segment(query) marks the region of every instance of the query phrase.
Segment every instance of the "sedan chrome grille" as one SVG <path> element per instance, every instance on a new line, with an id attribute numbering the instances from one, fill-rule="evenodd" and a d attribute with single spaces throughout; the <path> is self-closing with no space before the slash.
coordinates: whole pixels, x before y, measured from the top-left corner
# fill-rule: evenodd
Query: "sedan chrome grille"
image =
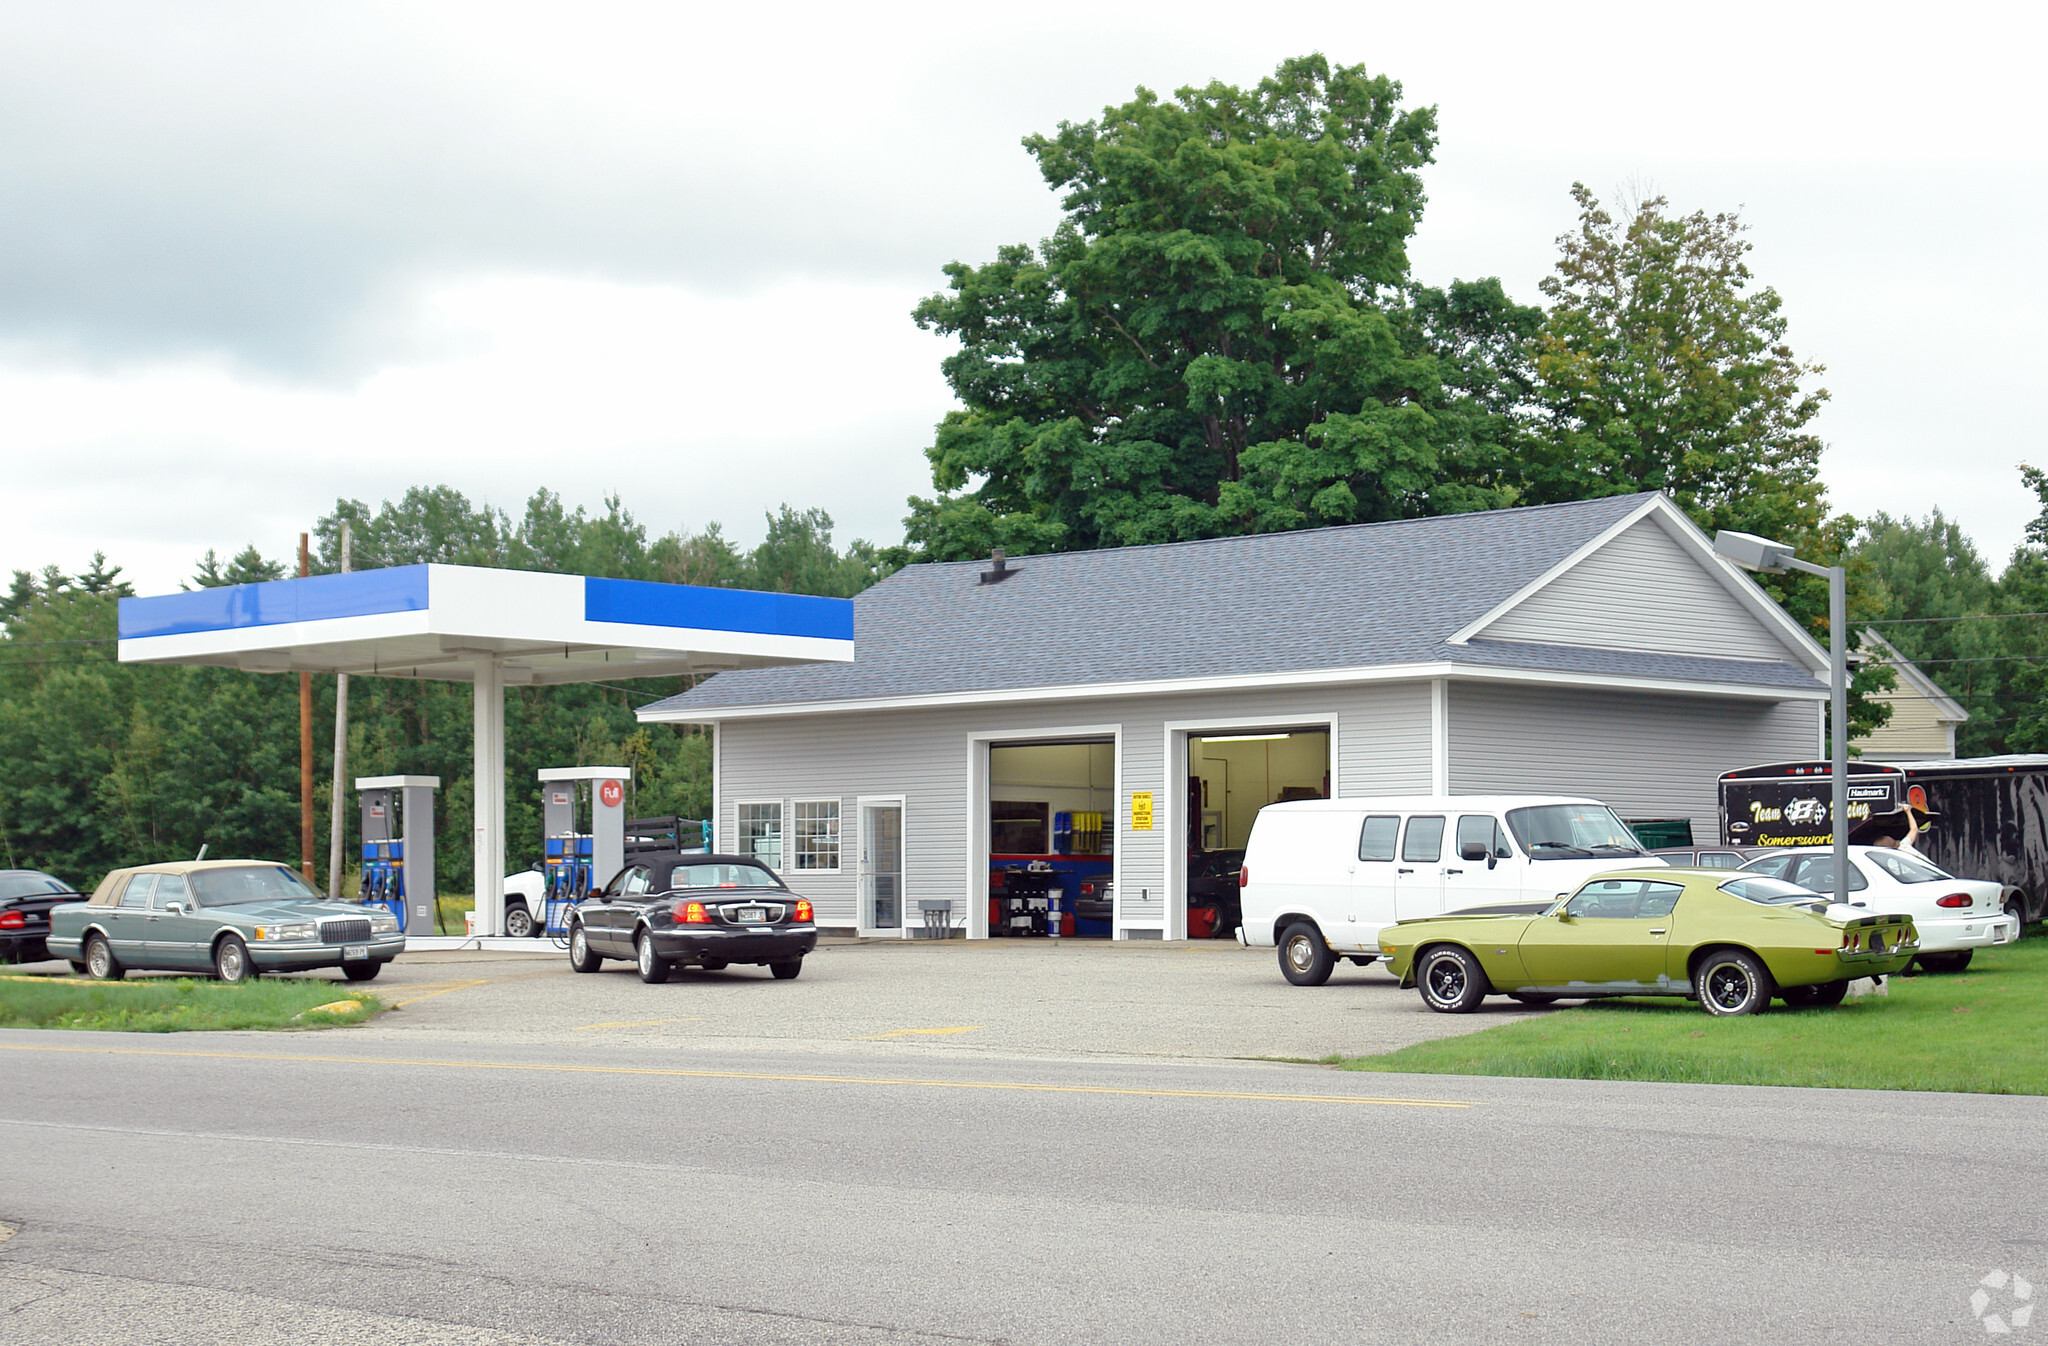
<path id="1" fill-rule="evenodd" d="M 342 919 L 322 922 L 320 926 L 321 938 L 324 943 L 340 943 L 367 942 L 371 937 L 371 925 L 367 919 Z"/>

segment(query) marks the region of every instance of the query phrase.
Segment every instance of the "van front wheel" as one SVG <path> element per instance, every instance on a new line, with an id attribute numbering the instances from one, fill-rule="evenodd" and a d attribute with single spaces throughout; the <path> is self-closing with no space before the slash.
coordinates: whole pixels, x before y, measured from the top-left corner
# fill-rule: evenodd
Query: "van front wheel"
<path id="1" fill-rule="evenodd" d="M 1278 947 L 1280 968 L 1287 980 L 1296 986 L 1318 986 L 1327 982 L 1334 968 L 1336 959 L 1317 927 L 1310 921 L 1298 921 L 1290 924 L 1283 932 Z"/>

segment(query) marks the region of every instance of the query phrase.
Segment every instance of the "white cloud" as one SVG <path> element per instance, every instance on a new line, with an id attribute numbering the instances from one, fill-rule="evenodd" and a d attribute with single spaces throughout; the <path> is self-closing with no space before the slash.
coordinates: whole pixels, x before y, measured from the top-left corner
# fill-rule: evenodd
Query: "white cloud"
<path id="1" fill-rule="evenodd" d="M 228 365 L 183 362 L 118 373 L 0 367 L 0 399 L 18 425 L 36 426 L 37 452 L 12 456 L 12 493 L 45 503 L 10 534 L 7 559 L 22 567 L 52 557 L 75 569 L 100 546 L 150 590 L 171 588 L 206 547 L 233 549 L 253 539 L 266 554 L 282 555 L 340 495 L 378 502 L 415 484 L 444 482 L 514 513 L 539 485 L 593 508 L 612 492 L 656 532 L 723 522 L 735 538 L 759 536 L 761 512 L 782 502 L 827 507 L 839 525 L 835 536 L 897 540 L 905 495 L 929 485 L 919 450 L 948 395 L 936 369 L 943 345 L 907 322 L 912 291 L 816 283 L 714 298 L 677 288 L 503 275 L 445 283 L 418 296 L 419 344 L 438 356 L 384 369 L 346 389 L 250 378 Z"/>
<path id="2" fill-rule="evenodd" d="M 2034 511 L 2010 465 L 2043 454 L 2030 394 L 2048 346 L 2034 325 L 2048 290 L 2031 235 L 2044 207 L 2033 64 L 2044 26 L 2039 10 L 1982 3 L 1927 10 L 1744 2 L 1701 11 L 1628 4 L 1305 4 L 1260 16 L 1220 4 L 1049 3 L 1026 11 L 940 7 L 387 4 L 324 9 L 198 0 L 179 6 L 78 2 L 0 10 L 0 453 L 15 509 L 0 566 L 82 565 L 96 545 L 161 589 L 208 546 L 280 551 L 340 493 L 374 499 L 441 481 L 512 508 L 543 484 L 588 505 L 614 488 L 655 527 L 722 521 L 743 537 L 779 502 L 830 508 L 841 532 L 894 540 L 904 495 L 927 486 L 921 450 L 949 401 L 936 367 L 942 346 L 910 325 L 909 305 L 942 285 L 939 266 L 1046 233 L 1057 210 L 1017 140 L 1150 87 L 1254 81 L 1284 57 L 1315 48 L 1402 79 L 1411 101 L 1439 106 L 1444 137 L 1414 258 L 1423 279 L 1500 274 L 1528 302 L 1571 216 L 1567 185 L 1648 181 L 1682 209 L 1745 207 L 1759 278 L 1784 294 L 1796 350 L 1830 365 L 1827 479 L 1844 508 L 1953 512 L 1998 561 Z"/>

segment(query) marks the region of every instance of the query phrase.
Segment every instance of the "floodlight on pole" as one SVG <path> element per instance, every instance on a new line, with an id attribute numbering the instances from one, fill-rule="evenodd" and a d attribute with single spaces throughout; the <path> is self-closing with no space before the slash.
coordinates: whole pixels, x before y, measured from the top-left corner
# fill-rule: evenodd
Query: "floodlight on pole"
<path id="1" fill-rule="evenodd" d="M 1826 567 L 1798 559 L 1789 545 L 1750 534 L 1723 530 L 1715 535 L 1714 552 L 1742 568 L 1765 573 L 1783 573 L 1790 570 L 1828 578 L 1830 589 L 1831 824 L 1834 858 L 1834 902 L 1846 905 L 1848 892 L 1847 811 L 1847 694 L 1848 678 L 1846 602 L 1846 572 L 1842 566 Z"/>

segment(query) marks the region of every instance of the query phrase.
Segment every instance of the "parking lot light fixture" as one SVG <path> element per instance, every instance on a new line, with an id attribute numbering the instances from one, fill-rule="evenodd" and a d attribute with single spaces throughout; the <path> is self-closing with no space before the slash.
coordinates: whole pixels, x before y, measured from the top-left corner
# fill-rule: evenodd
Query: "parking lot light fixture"
<path id="1" fill-rule="evenodd" d="M 1823 566 L 1798 559 L 1789 545 L 1750 534 L 1723 530 L 1715 534 L 1714 551 L 1739 566 L 1762 573 L 1782 573 L 1792 570 L 1828 578 L 1830 590 L 1831 822 L 1834 857 L 1834 902 L 1846 905 L 1848 892 L 1847 815 L 1847 720 L 1846 573 L 1842 566 Z"/>

